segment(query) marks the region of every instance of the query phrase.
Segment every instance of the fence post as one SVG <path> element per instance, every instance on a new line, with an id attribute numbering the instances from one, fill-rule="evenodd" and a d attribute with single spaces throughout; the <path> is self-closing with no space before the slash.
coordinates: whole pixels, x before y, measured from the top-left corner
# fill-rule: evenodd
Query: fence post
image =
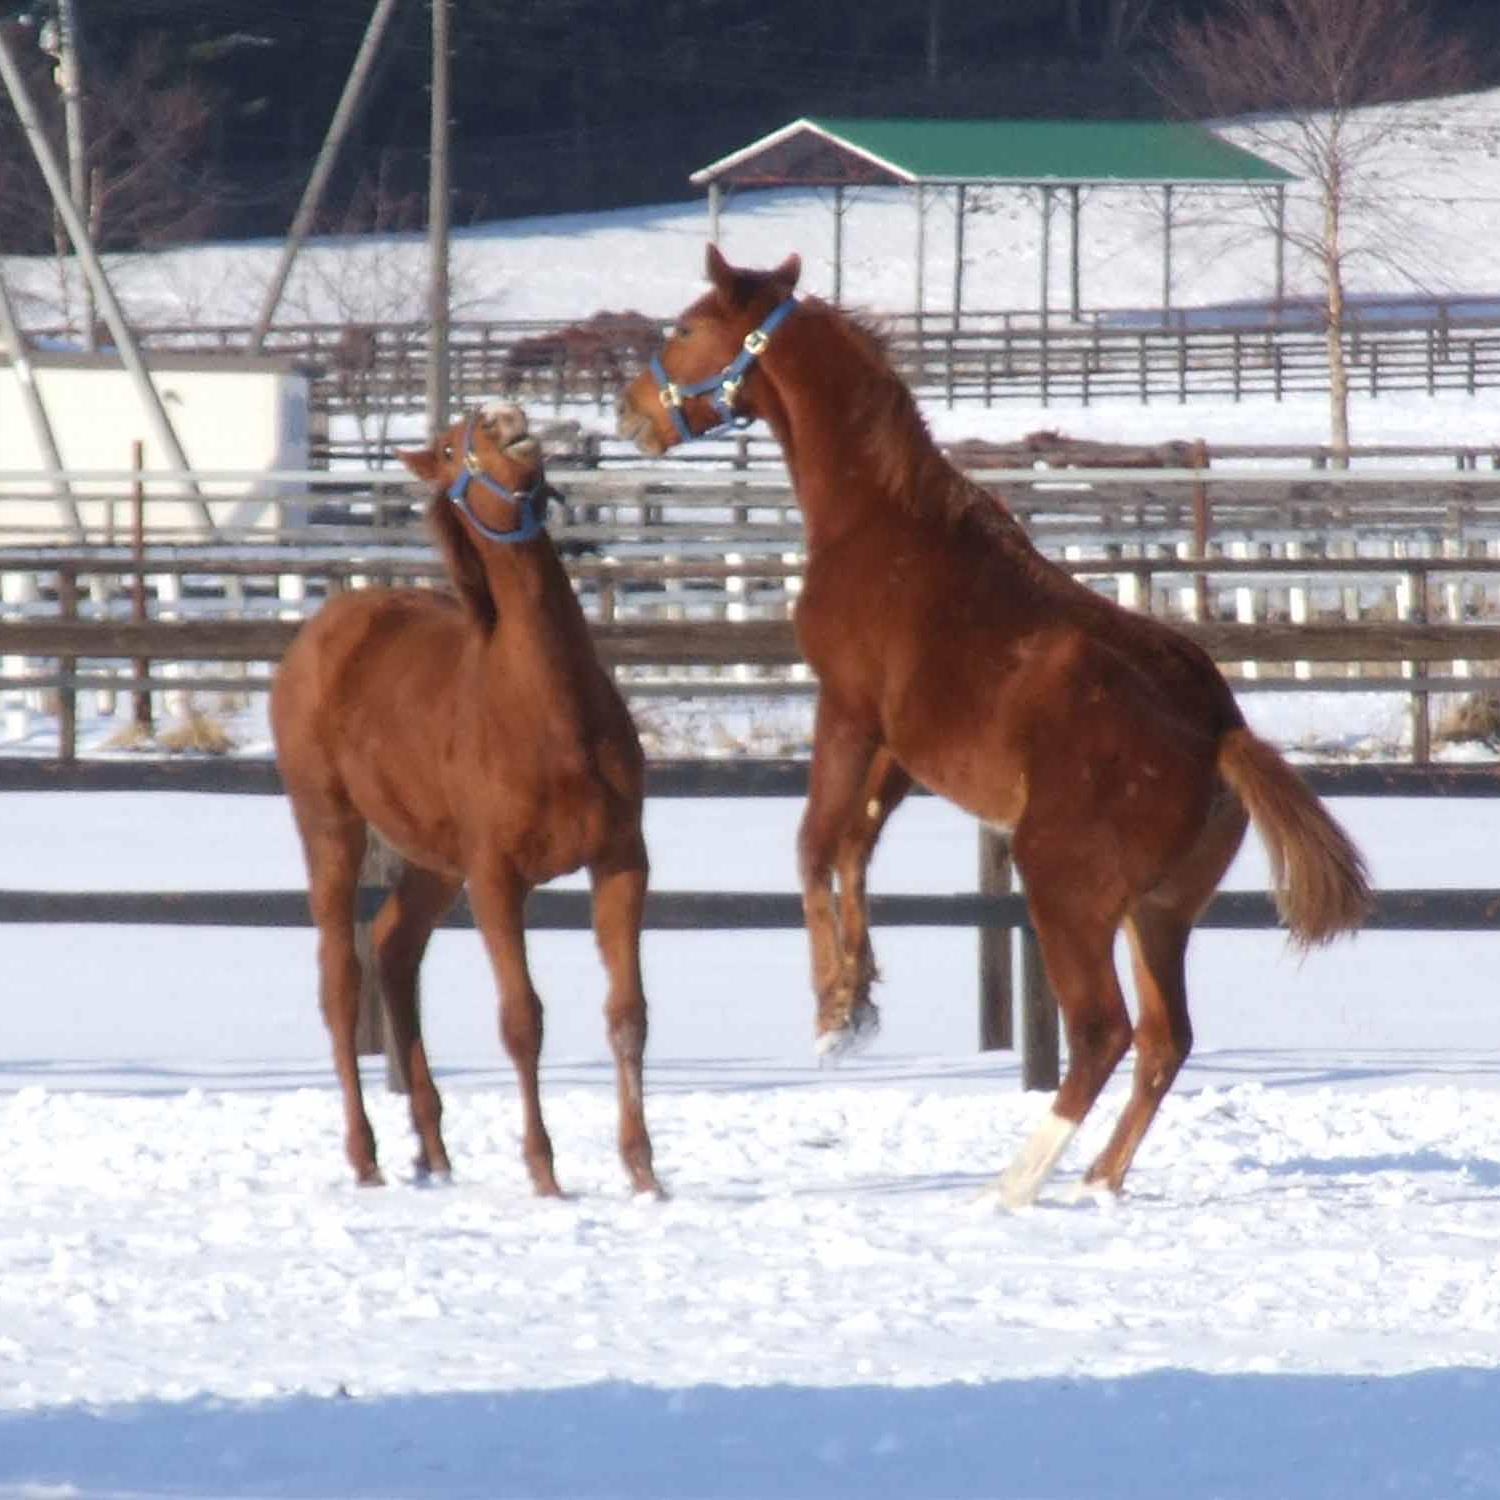
<path id="1" fill-rule="evenodd" d="M 58 707 L 58 758 L 64 765 L 73 764 L 77 755 L 77 689 L 70 679 L 77 669 L 77 657 L 64 656 L 59 663 L 61 673 L 65 680 L 59 684 Z M 65 564 L 58 571 L 58 600 L 60 617 L 66 621 L 75 621 L 78 617 L 79 590 L 77 576 L 71 565 Z"/>
<path id="2" fill-rule="evenodd" d="M 398 1055 L 386 1014 L 385 1003 L 373 947 L 373 920 L 361 917 L 355 924 L 355 945 L 361 971 L 361 989 L 356 1024 L 356 1051 L 359 1056 L 385 1055 L 387 1063 L 387 1085 L 392 1093 L 409 1094 L 406 1059 Z M 394 886 L 405 863 L 374 829 L 369 827 L 366 851 L 360 872 L 359 887 L 387 890 Z"/>
<path id="3" fill-rule="evenodd" d="M 1022 979 L 1022 1087 L 1027 1090 L 1055 1090 L 1060 1082 L 1060 1056 L 1058 1008 L 1046 976 L 1039 943 L 1029 924 L 1022 929 L 1020 946 Z"/>
<path id="4" fill-rule="evenodd" d="M 1012 932 L 1011 927 L 982 924 L 979 929 L 979 1046 L 982 1051 L 1009 1050 L 1014 1047 Z M 1005 895 L 1013 889 L 1013 874 L 1008 836 L 981 824 L 979 835 L 979 892 L 986 897 Z"/>
<path id="5" fill-rule="evenodd" d="M 131 540 L 134 569 L 132 577 L 132 618 L 143 625 L 148 619 L 148 610 L 145 569 L 145 496 L 142 474 L 144 466 L 143 443 L 134 439 L 131 449 L 132 482 L 131 487 Z M 150 689 L 144 685 L 149 678 L 151 666 L 149 659 L 137 658 L 132 665 L 139 684 L 133 694 L 133 723 L 149 737 L 154 729 Z"/>

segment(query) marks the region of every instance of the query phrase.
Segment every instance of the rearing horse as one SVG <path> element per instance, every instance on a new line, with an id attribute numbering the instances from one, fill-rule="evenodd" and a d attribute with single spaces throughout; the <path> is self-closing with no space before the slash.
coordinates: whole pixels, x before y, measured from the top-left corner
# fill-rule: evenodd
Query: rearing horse
<path id="1" fill-rule="evenodd" d="M 1248 730 L 1230 688 L 1203 650 L 1164 624 L 1115 606 L 1042 557 L 1009 511 L 945 460 L 876 337 L 829 304 L 794 296 L 801 263 L 795 255 L 772 272 L 735 269 L 711 246 L 706 263 L 712 289 L 681 314 L 660 353 L 620 398 L 619 431 L 651 455 L 725 425 L 764 418 L 781 445 L 806 526 L 806 570 L 795 619 L 799 645 L 820 682 L 809 788 L 798 848 L 821 1048 L 836 1051 L 875 1019 L 864 871 L 884 821 L 915 780 L 1013 837 L 1013 852 L 1069 1043 L 1068 1069 L 1050 1112 L 995 1185 L 1003 1203 L 1031 1203 L 1133 1039 L 1137 1056 L 1133 1091 L 1112 1136 L 1085 1177 L 1118 1192 L 1139 1144 L 1192 1045 L 1183 963 L 1190 933 L 1253 820 L 1270 853 L 1279 910 L 1298 944 L 1317 944 L 1360 925 L 1372 898 L 1358 851 L 1282 757 Z M 1123 924 L 1132 947 L 1140 1010 L 1133 1028 L 1113 966 L 1113 941 Z"/>
<path id="2" fill-rule="evenodd" d="M 360 1183 L 380 1183 L 375 1141 L 362 1101 L 354 1037 L 360 978 L 354 943 L 355 896 L 369 823 L 405 858 L 405 868 L 374 922 L 374 945 L 395 1044 L 408 1072 L 419 1176 L 450 1173 L 438 1098 L 423 1046 L 415 998 L 416 973 L 432 930 L 465 885 L 499 985 L 501 1034 L 519 1075 L 524 1119 L 523 1155 L 538 1194 L 559 1194 L 537 1087 L 543 1013 L 526 962 L 523 907 L 531 888 L 586 865 L 592 882 L 595 936 L 610 981 L 605 1014 L 617 1068 L 620 1152 L 634 1190 L 659 1194 L 643 1112 L 642 1063 L 647 1024 L 639 952 L 648 867 L 642 833 L 643 757 L 631 716 L 596 654 L 582 612 L 543 523 L 549 497 L 538 446 L 519 407 L 492 402 L 424 449 L 400 453 L 403 463 L 433 490 L 429 513 L 458 597 L 427 589 L 370 589 L 334 598 L 298 633 L 280 665 L 270 699 L 278 762 L 304 847 L 319 943 L 320 995 L 344 1099 L 347 1155 Z"/>

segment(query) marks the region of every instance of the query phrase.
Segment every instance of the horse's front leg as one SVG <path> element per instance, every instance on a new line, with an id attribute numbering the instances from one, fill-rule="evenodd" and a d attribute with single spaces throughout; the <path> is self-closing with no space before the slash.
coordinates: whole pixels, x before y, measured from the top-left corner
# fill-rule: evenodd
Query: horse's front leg
<path id="1" fill-rule="evenodd" d="M 845 1051 L 853 1039 L 853 1017 L 856 996 L 853 965 L 847 961 L 832 884 L 833 871 L 842 839 L 853 824 L 878 746 L 875 736 L 862 724 L 834 709 L 825 693 L 818 704 L 807 802 L 798 835 L 799 867 L 817 1010 L 815 1042 L 821 1056 Z"/>
<path id="2" fill-rule="evenodd" d="M 431 1072 L 423 1040 L 417 994 L 418 971 L 432 932 L 461 889 L 461 881 L 406 863 L 393 890 L 375 919 L 373 938 L 386 1014 L 392 1033 L 393 1050 L 409 1092 L 411 1120 L 420 1145 L 414 1166 L 419 1180 L 452 1175 L 450 1161 L 441 1136 L 442 1104 Z"/>
<path id="3" fill-rule="evenodd" d="M 306 813 L 293 797 L 309 873 L 309 905 L 318 933 L 319 1005 L 331 1039 L 334 1064 L 341 1091 L 345 1121 L 345 1153 L 360 1186 L 379 1186 L 384 1180 L 378 1166 L 374 1134 L 363 1101 L 356 1042 L 356 1028 L 361 989 L 361 971 L 355 943 L 355 904 L 359 873 L 367 838 L 365 822 L 351 809 L 324 817 Z"/>
<path id="4" fill-rule="evenodd" d="M 654 1172 L 652 1148 L 644 1116 L 643 1091 L 643 1060 L 647 1031 L 647 1009 L 640 966 L 640 940 L 647 883 L 647 863 L 644 847 L 637 836 L 623 857 L 597 863 L 590 868 L 596 941 L 608 975 L 609 987 L 605 1010 L 609 1042 L 616 1062 L 619 1115 L 619 1151 L 634 1191 L 665 1197 Z"/>
<path id="5" fill-rule="evenodd" d="M 484 940 L 500 993 L 500 1036 L 517 1072 L 523 1109 L 523 1156 L 538 1196 L 562 1196 L 554 1172 L 553 1148 L 542 1118 L 539 1093 L 539 1063 L 543 1034 L 542 1006 L 530 977 L 526 954 L 523 915 L 528 886 L 511 866 L 501 864 L 469 872 L 469 900 Z"/>
<path id="6" fill-rule="evenodd" d="M 870 998 L 871 989 L 879 976 L 871 942 L 867 892 L 867 870 L 875 847 L 888 820 L 910 790 L 913 782 L 887 750 L 880 750 L 871 765 L 859 803 L 839 843 L 835 866 L 837 875 L 841 953 L 844 977 L 853 990 L 850 1029 L 856 1044 L 871 1039 L 879 1029 L 879 1010 Z"/>

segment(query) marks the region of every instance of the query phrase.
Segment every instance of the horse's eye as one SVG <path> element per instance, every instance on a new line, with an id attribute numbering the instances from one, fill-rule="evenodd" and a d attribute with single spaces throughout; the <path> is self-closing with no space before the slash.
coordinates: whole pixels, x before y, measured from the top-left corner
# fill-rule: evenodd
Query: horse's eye
<path id="1" fill-rule="evenodd" d="M 671 331 L 671 337 L 675 339 L 682 339 L 687 337 L 691 331 L 688 325 L 679 323 L 674 325 Z"/>

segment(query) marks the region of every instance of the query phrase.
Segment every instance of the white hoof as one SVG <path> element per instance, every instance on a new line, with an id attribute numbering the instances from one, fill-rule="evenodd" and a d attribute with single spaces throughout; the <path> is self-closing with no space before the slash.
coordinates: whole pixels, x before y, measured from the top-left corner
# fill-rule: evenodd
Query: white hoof
<path id="1" fill-rule="evenodd" d="M 1032 1205 L 1077 1130 L 1077 1124 L 1050 1112 L 1033 1132 L 1010 1165 L 1000 1176 L 991 1190 L 1003 1207 L 1014 1210 Z"/>

